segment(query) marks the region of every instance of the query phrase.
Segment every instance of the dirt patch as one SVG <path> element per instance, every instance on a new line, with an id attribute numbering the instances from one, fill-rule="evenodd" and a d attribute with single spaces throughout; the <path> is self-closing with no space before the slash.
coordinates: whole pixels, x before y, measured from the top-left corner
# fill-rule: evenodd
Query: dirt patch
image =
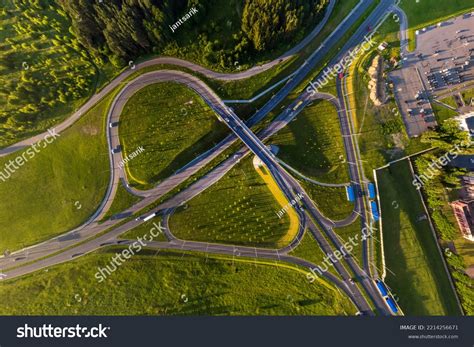
<path id="1" fill-rule="evenodd" d="M 404 137 L 402 133 L 398 133 L 394 134 L 390 135 L 394 147 L 386 151 L 389 155 L 391 160 L 395 158 L 400 156 L 405 148 Z"/>
<path id="2" fill-rule="evenodd" d="M 98 128 L 94 126 L 88 125 L 81 127 L 81 129 L 82 133 L 93 136 L 97 135 L 99 132 Z"/>
<path id="3" fill-rule="evenodd" d="M 372 64 L 368 70 L 368 73 L 370 77 L 370 81 L 369 82 L 368 87 L 370 91 L 370 98 L 375 106 L 380 106 L 385 103 L 386 99 L 385 87 L 383 75 L 383 63 L 384 65 L 383 59 L 379 54 L 373 59 Z"/>

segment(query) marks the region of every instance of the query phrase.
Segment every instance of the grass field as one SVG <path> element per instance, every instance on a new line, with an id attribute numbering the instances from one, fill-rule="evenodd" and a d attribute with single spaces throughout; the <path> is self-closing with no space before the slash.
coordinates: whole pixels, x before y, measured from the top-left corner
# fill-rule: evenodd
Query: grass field
<path id="1" fill-rule="evenodd" d="M 119 132 L 124 153 L 124 157 L 143 145 L 145 151 L 130 161 L 126 165 L 130 183 L 140 188 L 149 188 L 163 179 L 168 177 L 197 156 L 209 149 L 229 132 L 225 125 L 219 122 L 214 112 L 195 92 L 184 86 L 173 82 L 155 84 L 145 87 L 132 96 L 125 106 L 120 119 Z"/>
<path id="2" fill-rule="evenodd" d="M 474 103 L 474 89 L 469 89 L 471 90 L 466 90 L 462 92 L 461 93 L 462 96 L 466 105 L 470 105 L 473 101 Z"/>
<path id="3" fill-rule="evenodd" d="M 377 107 L 370 101 L 368 88 L 369 78 L 367 71 L 376 53 L 372 51 L 359 58 L 352 68 L 351 74 L 347 79 L 348 86 L 352 83 L 352 89 L 355 93 L 352 99 L 355 105 L 351 105 L 354 113 L 356 132 L 360 132 L 359 145 L 365 171 L 370 172 L 374 169 L 384 165 L 389 161 L 420 151 L 429 147 L 416 139 L 409 139 L 406 133 L 405 126 L 394 99 L 389 90 L 387 102 L 381 106 Z M 393 56 L 398 56 L 400 49 L 400 44 L 397 34 L 400 25 L 390 16 L 381 26 L 375 38 L 376 42 L 386 41 L 389 45 L 383 55 L 386 60 Z"/>
<path id="4" fill-rule="evenodd" d="M 118 249 L 98 252 L 49 269 L 48 272 L 38 272 L 23 278 L 4 283 L 0 288 L 0 295 L 3 299 L 0 305 L 0 314 L 5 315 L 353 315 L 355 311 L 349 299 L 317 282 L 310 284 L 302 273 L 287 268 L 265 265 L 255 265 L 252 259 L 245 263 L 180 252 L 166 251 L 159 252 L 143 250 L 124 263 L 101 284 L 97 283 L 94 275 L 98 266 L 105 267 Z"/>
<path id="5" fill-rule="evenodd" d="M 421 201 L 415 188 L 411 183 L 412 179 L 407 160 L 392 165 L 387 169 L 378 172 L 379 190 L 380 194 L 386 264 L 388 268 L 386 282 L 400 298 L 399 303 L 406 315 L 455 315 L 459 313 L 454 294 L 451 287 L 428 222 L 425 217 Z"/>
<path id="6" fill-rule="evenodd" d="M 251 157 L 246 157 L 221 179 L 209 188 L 191 200 L 184 206 L 178 209 L 176 213 L 170 218 L 170 228 L 174 235 L 180 239 L 210 242 L 216 242 L 265 247 L 282 247 L 289 229 L 289 218 L 285 213 L 280 220 L 276 214 L 281 208 L 266 185 L 253 166 Z"/>
<path id="7" fill-rule="evenodd" d="M 447 18 L 456 14 L 465 12 L 474 7 L 474 0 L 452 0 L 448 1 L 428 0 L 415 1 L 407 0 L 401 0 L 400 6 L 407 14 L 410 27 L 420 27 L 425 26 L 429 23 L 433 23 L 437 22 L 441 19 Z"/>
<path id="8" fill-rule="evenodd" d="M 322 214 L 328 218 L 335 220 L 340 220 L 344 219 L 350 215 L 354 208 L 354 204 L 347 200 L 346 191 L 345 187 L 326 187 L 318 185 L 300 179 L 301 184 L 310 197 L 315 203 Z"/>
<path id="9" fill-rule="evenodd" d="M 324 269 L 325 263 L 324 263 L 326 255 L 325 254 L 309 231 L 305 231 L 303 238 L 298 246 L 292 251 L 289 254 L 293 256 L 301 258 L 307 260 L 320 267 Z M 327 271 L 333 274 L 338 276 L 337 272 L 332 267 Z"/>
<path id="10" fill-rule="evenodd" d="M 344 227 L 339 228 L 335 228 L 334 230 L 338 236 L 344 240 L 343 244 L 349 241 L 349 238 L 353 238 L 355 245 L 351 243 L 353 249 L 351 253 L 356 261 L 358 262 L 359 266 L 363 267 L 363 246 L 361 238 L 361 231 L 362 227 L 359 219 L 349 225 Z M 377 243 L 375 243 L 376 247 L 381 246 Z"/>
<path id="11" fill-rule="evenodd" d="M 456 101 L 453 96 L 451 96 L 440 100 L 440 102 L 441 102 L 450 106 L 454 108 L 457 108 L 457 104 Z"/>
<path id="12" fill-rule="evenodd" d="M 278 157 L 285 162 L 307 176 L 324 182 L 337 183 L 345 183 L 349 181 L 347 165 L 345 161 L 345 152 L 342 138 L 340 135 L 340 125 L 336 109 L 330 102 L 323 100 L 317 100 L 310 106 L 305 107 L 301 114 L 285 128 L 269 141 L 279 147 Z"/>
<path id="13" fill-rule="evenodd" d="M 415 48 L 414 34 L 415 30 L 420 29 L 429 25 L 437 23 L 440 21 L 453 17 L 468 11 L 474 7 L 474 0 L 451 0 L 447 1 L 431 0 L 423 0 L 419 1 L 407 0 L 401 0 L 400 6 L 405 12 L 407 14 L 409 27 L 410 48 L 413 49 Z"/>
<path id="14" fill-rule="evenodd" d="M 15 250 L 42 241 L 66 231 L 78 225 L 94 212 L 103 198 L 107 187 L 109 176 L 108 152 L 105 135 L 105 115 L 110 100 L 109 96 L 95 106 L 56 140 L 44 148 L 21 167 L 5 182 L 0 182 L 0 249 L 3 254 L 4 249 Z M 20 151 L 0 159 L 0 167 L 4 170 L 4 164 L 25 152 Z"/>
<path id="15" fill-rule="evenodd" d="M 433 111 L 435 115 L 437 123 L 441 124 L 446 120 L 450 118 L 454 117 L 459 114 L 448 108 L 438 104 L 434 102 L 430 103 L 432 104 Z"/>

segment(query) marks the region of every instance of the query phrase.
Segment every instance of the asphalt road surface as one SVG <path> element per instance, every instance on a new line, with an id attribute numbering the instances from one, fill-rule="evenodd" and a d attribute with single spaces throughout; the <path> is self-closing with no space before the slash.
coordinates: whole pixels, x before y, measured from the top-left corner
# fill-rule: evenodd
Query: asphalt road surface
<path id="1" fill-rule="evenodd" d="M 0 257 L 0 270 L 46 256 L 61 249 L 67 247 L 101 231 L 105 230 L 119 223 L 119 220 L 109 220 L 99 225 L 97 224 L 98 218 L 106 213 L 106 207 L 110 206 L 118 181 L 114 178 L 118 176 L 116 170 L 116 164 L 111 162 L 114 169 L 111 172 L 111 180 L 105 197 L 96 213 L 83 225 L 63 235 L 14 253 L 8 258 Z M 212 149 L 186 166 L 185 170 L 174 175 L 161 183 L 156 188 L 145 193 L 146 198 L 126 211 L 124 211 L 124 215 L 130 215 L 140 210 L 164 194 L 184 181 L 186 176 L 187 178 L 221 153 L 236 140 L 236 136 L 229 136 Z M 349 16 L 344 20 L 312 55 L 304 69 L 298 69 L 298 79 L 302 79 L 309 71 L 309 69 L 325 56 L 321 53 L 322 48 L 329 49 L 328 45 L 333 45 L 337 43 L 337 39 L 343 36 L 345 32 L 357 19 L 364 11 L 372 1 L 362 0 Z M 256 123 L 266 115 L 260 109 L 249 121 L 249 126 Z M 97 94 L 89 101 L 90 106 L 84 105 L 81 110 L 90 107 L 106 94 L 101 92 Z M 128 71 L 119 76 L 111 84 L 118 84 L 132 73 Z M 223 175 L 226 171 L 224 167 L 218 167 L 213 177 L 220 177 L 219 172 Z M 117 98 L 126 97 L 125 92 L 114 99 L 113 103 L 117 103 Z M 119 114 L 115 115 L 109 114 L 109 120 L 118 118 Z M 153 61 L 162 61 L 169 58 L 158 58 Z M 71 119 L 78 116 L 82 112 L 77 112 Z M 268 104 L 276 105 L 272 99 Z M 32 144 L 37 140 L 30 138 Z M 151 64 L 152 61 L 148 61 L 143 64 Z M 113 89 L 110 84 L 106 88 Z M 280 90 L 279 97 L 283 99 Z M 195 66 L 191 62 L 189 66 Z M 288 114 L 292 110 L 286 110 Z M 118 159 L 114 155 L 112 159 Z M 108 133 L 109 139 L 112 134 Z M 71 124 L 76 121 L 72 119 Z M 280 121 L 280 116 L 276 121 Z M 130 192 L 137 193 L 135 190 Z M 182 61 L 178 59 L 177 63 Z M 133 81 L 128 83 L 133 84 Z"/>
<path id="2" fill-rule="evenodd" d="M 267 166 L 288 199 L 293 199 L 295 194 L 302 191 L 296 180 L 280 167 L 274 156 L 261 141 L 285 126 L 289 120 L 296 115 L 290 108 L 284 112 L 258 137 L 248 128 L 257 123 L 298 85 L 373 1 L 362 1 L 354 11 L 325 41 L 277 94 L 245 124 L 199 79 L 188 74 L 165 70 L 159 71 L 154 75 L 145 74 L 141 82 L 167 80 L 178 80 L 196 91 L 220 116 L 234 133 L 238 137 L 244 142 L 248 149 L 242 148 L 234 155 L 195 183 L 154 210 L 171 210 L 198 194 L 223 176 L 249 150 L 256 154 Z M 106 230 L 118 222 L 109 220 L 102 224 L 91 223 L 82 228 L 71 232 L 37 246 L 5 258 L 0 259 L 0 264 L 2 268 L 21 264 L 25 265 L 6 271 L 8 278 L 16 277 L 54 264 L 58 264 L 116 242 L 116 238 L 122 233 L 139 225 L 142 220 L 132 220 L 92 240 L 86 241 L 73 248 L 27 265 L 32 258 L 36 259 L 75 244 L 90 236 Z M 305 194 L 306 198 L 302 200 L 306 209 L 296 209 L 302 223 L 297 237 L 288 249 L 283 250 L 283 256 L 294 262 L 306 263 L 307 267 L 315 266 L 301 259 L 297 261 L 285 254 L 300 240 L 306 224 L 326 254 L 332 253 L 332 248 L 322 234 L 319 227 L 336 247 L 340 247 L 340 242 L 332 228 L 337 225 L 320 214 L 314 204 Z M 345 282 L 325 276 L 344 291 L 361 311 L 370 313 L 370 308 L 357 285 L 352 282 L 349 274 L 341 262 L 336 262 L 334 266 Z M 378 293 L 370 276 L 350 257 L 344 260 L 355 274 L 381 314 L 390 314 L 383 300 Z M 376 8 L 343 48 L 343 52 L 362 41 L 365 35 L 365 25 L 375 25 L 391 6 L 393 2 L 382 0 L 381 4 Z M 120 179 L 125 180 L 125 176 L 117 167 L 117 160 L 121 160 L 121 155 L 111 154 L 112 179 L 107 195 L 112 197 Z M 183 249 L 187 247 L 205 247 L 209 251 L 209 244 L 201 244 L 188 241 L 173 240 L 156 246 Z M 120 113 L 113 110 L 121 110 L 126 99 L 115 98 L 108 118 L 113 122 Z M 251 247 L 254 257 L 282 257 L 280 250 L 263 250 L 259 252 Z M 156 191 L 132 207 L 135 212 L 156 200 Z M 109 146 L 113 148 L 118 145 L 118 129 L 111 127 L 108 132 Z M 212 245 L 211 249 L 219 250 L 225 254 L 231 250 L 235 252 L 236 246 Z M 175 182 L 190 175 L 197 166 L 191 165 L 176 175 L 183 173 Z M 110 204 L 110 200 L 106 199 L 95 217 L 101 216 Z M 230 136 L 215 148 L 220 150 L 223 143 L 229 145 L 236 139 Z M 140 83 L 132 84 L 128 88 L 128 92 L 132 93 L 140 88 Z M 349 162 L 357 160 L 355 152 L 352 156 L 345 146 Z M 251 252 L 247 248 L 238 247 L 240 253 L 249 256 Z M 351 176 L 361 177 L 359 172 L 350 165 Z M 307 102 L 311 97 L 304 93 L 300 98 Z M 210 158 L 216 149 L 196 162 Z M 356 210 L 363 211 L 363 204 L 358 203 Z M 112 89 L 121 82 L 115 82 L 115 86 L 108 85 L 102 92 L 109 87 Z M 171 58 L 157 58 L 163 63 Z M 343 138 L 353 138 L 349 128 L 349 134 Z M 245 78 L 255 73 L 258 69 L 249 73 Z M 205 70 L 195 70 L 204 74 Z M 10 148 L 17 149 L 21 144 Z M 129 71 L 121 75 L 130 75 Z M 2 153 L 9 153 L 7 148 Z M 221 78 L 215 74 L 213 78 Z M 28 140 L 35 142 L 34 138 Z M 320 225 L 315 225 L 314 220 Z"/>
<path id="3" fill-rule="evenodd" d="M 148 67 L 158 65 L 172 65 L 186 68 L 192 71 L 199 73 L 208 78 L 225 81 L 232 81 L 245 79 L 253 76 L 270 69 L 288 59 L 298 52 L 314 39 L 319 33 L 327 22 L 333 11 L 336 1 L 330 0 L 323 18 L 313 30 L 299 43 L 281 56 L 271 61 L 259 66 L 255 66 L 247 70 L 236 73 L 222 73 L 213 71 L 205 68 L 199 65 L 182 59 L 171 57 L 159 57 L 135 64 L 132 61 L 128 68 L 118 76 L 111 81 L 106 86 L 93 96 L 67 119 L 55 127 L 56 132 L 60 133 L 69 127 L 98 102 L 119 85 L 123 83 L 135 72 Z M 43 139 L 47 132 L 44 132 L 19 142 L 6 148 L 0 149 L 0 157 L 4 156 L 29 146 Z"/>

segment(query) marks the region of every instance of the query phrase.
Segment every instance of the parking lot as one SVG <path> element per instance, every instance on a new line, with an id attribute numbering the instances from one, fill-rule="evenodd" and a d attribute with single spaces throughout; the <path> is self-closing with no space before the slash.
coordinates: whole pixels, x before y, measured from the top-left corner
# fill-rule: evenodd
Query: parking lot
<path id="1" fill-rule="evenodd" d="M 474 81 L 474 15 L 468 14 L 427 27 L 417 32 L 417 49 L 403 57 L 403 68 L 390 72 L 390 77 L 394 85 L 395 96 L 406 126 L 408 135 L 412 137 L 418 136 L 431 127 L 436 126 L 436 121 L 430 104 L 429 97 L 436 97 L 435 93 L 452 89 Z"/>

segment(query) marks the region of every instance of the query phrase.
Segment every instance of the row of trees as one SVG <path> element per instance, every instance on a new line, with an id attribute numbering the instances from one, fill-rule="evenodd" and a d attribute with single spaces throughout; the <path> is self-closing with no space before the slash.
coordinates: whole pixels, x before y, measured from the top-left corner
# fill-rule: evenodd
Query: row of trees
<path id="1" fill-rule="evenodd" d="M 309 23 L 313 23 L 323 15 L 325 6 L 329 0 L 246 0 L 242 17 L 242 29 L 252 44 L 256 51 L 262 51 L 274 48 L 282 42 L 287 42 L 292 40 L 299 31 Z"/>
<path id="2" fill-rule="evenodd" d="M 54 119 L 60 119 L 70 110 L 69 105 L 91 93 L 97 78 L 96 74 L 104 64 L 110 62 L 117 67 L 122 67 L 139 57 L 150 53 L 169 55 L 190 59 L 211 67 L 224 70 L 234 70 L 262 60 L 262 50 L 268 57 L 271 50 L 281 45 L 294 44 L 290 40 L 299 39 L 305 29 L 313 27 L 323 12 L 328 0 L 236 0 L 231 4 L 225 4 L 225 0 L 13 0 L 0 10 L 0 26 L 5 33 L 0 58 L 0 146 L 4 146 L 31 132 L 39 131 Z M 177 32 L 173 33 L 168 26 L 173 24 L 192 7 L 196 7 L 199 11 Z"/>
<path id="3" fill-rule="evenodd" d="M 136 58 L 141 55 L 156 52 L 169 40 L 169 30 L 168 25 L 174 22 L 174 18 L 184 10 L 187 4 L 187 0 L 109 0 L 100 2 L 85 0 L 58 0 L 61 6 L 71 19 L 72 23 L 72 31 L 84 47 L 100 61 L 106 59 L 110 60 L 115 66 L 123 66 L 128 59 Z"/>
<path id="4" fill-rule="evenodd" d="M 98 62 L 107 59 L 117 66 L 123 66 L 126 62 L 144 54 L 161 53 L 164 48 L 176 44 L 174 35 L 168 26 L 174 24 L 190 7 L 198 8 L 198 15 L 192 17 L 187 21 L 193 24 L 187 27 L 198 27 L 196 40 L 202 44 L 196 46 L 192 45 L 194 49 L 200 49 L 207 63 L 231 66 L 236 61 L 242 62 L 259 52 L 272 49 L 283 43 L 289 43 L 308 26 L 312 27 L 323 14 L 328 0 L 244 0 L 241 21 L 231 33 L 224 32 L 226 25 L 214 23 L 214 18 L 205 18 L 211 12 L 213 6 L 221 5 L 218 0 L 111 0 L 100 2 L 84 0 L 58 0 L 64 10 L 72 20 L 72 30 L 83 46 L 94 55 Z M 232 37 L 231 48 L 221 46 L 219 40 L 208 40 L 209 34 L 216 33 Z M 189 30 L 190 35 L 197 33 Z"/>
<path id="5" fill-rule="evenodd" d="M 416 157 L 415 164 L 418 173 L 429 172 L 433 177 L 423 185 L 423 192 L 427 202 L 435 226 L 441 240 L 447 242 L 460 237 L 454 219 L 453 213 L 448 203 L 446 195 L 446 186 L 450 189 L 460 189 L 460 176 L 466 174 L 466 170 L 452 167 L 446 167 L 441 170 L 429 170 L 429 165 L 447 152 L 453 154 L 468 149 L 470 142 L 468 133 L 461 130 L 456 120 L 452 119 L 448 119 L 441 124 L 436 131 L 431 131 L 425 132 L 422 136 L 422 141 L 429 144 L 433 147 L 438 149 L 435 153 L 431 153 Z M 472 293 L 474 289 L 474 282 L 465 272 L 465 265 L 461 256 L 449 253 L 446 259 L 451 269 L 452 275 L 464 310 L 467 315 L 474 315 L 474 301 L 472 297 Z"/>

